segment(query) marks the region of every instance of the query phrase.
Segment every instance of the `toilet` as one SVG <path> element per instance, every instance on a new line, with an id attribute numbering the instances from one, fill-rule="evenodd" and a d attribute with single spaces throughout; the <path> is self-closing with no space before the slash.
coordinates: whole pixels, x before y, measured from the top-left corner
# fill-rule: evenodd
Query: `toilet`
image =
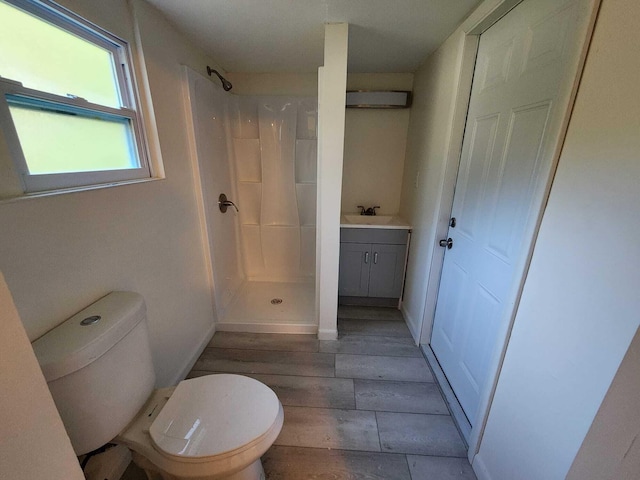
<path id="1" fill-rule="evenodd" d="M 109 442 L 123 444 L 131 450 L 134 462 L 145 471 L 150 480 L 213 480 L 257 480 L 265 478 L 260 458 L 277 438 L 283 423 L 282 405 L 273 391 L 262 383 L 242 375 L 214 374 L 182 381 L 175 387 L 154 389 L 155 377 L 149 344 L 144 300 L 139 294 L 131 292 L 112 292 L 72 317 L 34 342 L 33 347 L 76 454 L 86 454 Z"/>

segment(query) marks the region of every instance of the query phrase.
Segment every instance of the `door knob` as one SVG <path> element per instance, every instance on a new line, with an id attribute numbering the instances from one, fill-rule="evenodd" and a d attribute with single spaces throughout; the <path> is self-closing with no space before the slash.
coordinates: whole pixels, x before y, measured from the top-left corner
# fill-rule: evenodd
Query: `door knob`
<path id="1" fill-rule="evenodd" d="M 444 247 L 448 248 L 446 249 L 451 249 L 453 245 L 453 241 L 452 238 L 447 238 L 449 239 L 443 239 L 439 240 L 439 246 Z"/>

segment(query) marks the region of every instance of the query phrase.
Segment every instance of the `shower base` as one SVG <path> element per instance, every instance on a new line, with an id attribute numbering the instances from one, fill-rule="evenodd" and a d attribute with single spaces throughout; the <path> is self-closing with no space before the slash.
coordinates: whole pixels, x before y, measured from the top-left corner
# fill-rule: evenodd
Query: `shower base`
<path id="1" fill-rule="evenodd" d="M 252 332 L 257 333 L 300 333 L 310 334 L 317 333 L 317 326 L 315 316 L 315 284 L 311 282 L 306 283 L 294 282 L 273 282 L 247 281 L 241 287 L 225 313 L 224 318 L 216 324 L 216 331 Z"/>

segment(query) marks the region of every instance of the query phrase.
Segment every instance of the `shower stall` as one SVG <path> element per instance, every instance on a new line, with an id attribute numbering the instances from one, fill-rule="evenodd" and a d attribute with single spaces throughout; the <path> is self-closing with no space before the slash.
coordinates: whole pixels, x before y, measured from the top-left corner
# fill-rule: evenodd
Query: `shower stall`
<path id="1" fill-rule="evenodd" d="M 316 333 L 315 296 L 317 117 L 317 98 L 285 96 L 240 96 L 231 93 L 185 66 L 185 94 L 188 120 L 191 124 L 191 153 L 196 180 L 201 190 L 198 196 L 210 271 L 213 284 L 217 319 L 216 330 L 223 331 L 298 333 Z M 223 214 L 218 204 L 221 193 L 234 203 Z"/>

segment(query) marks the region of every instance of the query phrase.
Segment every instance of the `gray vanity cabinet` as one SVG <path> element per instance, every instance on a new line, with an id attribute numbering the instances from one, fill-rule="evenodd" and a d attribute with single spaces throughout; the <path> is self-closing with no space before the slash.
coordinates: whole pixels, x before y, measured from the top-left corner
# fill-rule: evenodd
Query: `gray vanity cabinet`
<path id="1" fill-rule="evenodd" d="M 399 298 L 402 292 L 408 235 L 408 230 L 390 229 L 372 229 L 344 228 L 341 231 L 339 289 L 339 296 L 350 297 Z"/>
<path id="2" fill-rule="evenodd" d="M 369 279 L 371 267 L 371 244 L 351 243 L 341 243 L 340 249 L 339 276 L 339 296 L 351 296 L 364 297 L 368 296 L 369 284 Z"/>

